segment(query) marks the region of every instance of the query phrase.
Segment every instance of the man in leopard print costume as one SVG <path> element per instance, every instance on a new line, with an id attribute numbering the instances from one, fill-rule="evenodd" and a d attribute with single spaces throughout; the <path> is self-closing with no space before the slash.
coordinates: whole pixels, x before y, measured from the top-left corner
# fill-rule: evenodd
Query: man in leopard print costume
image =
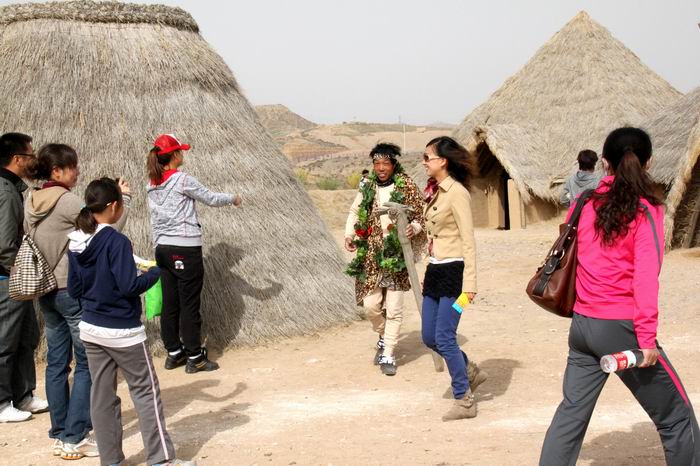
<path id="1" fill-rule="evenodd" d="M 401 154 L 400 148 L 394 144 L 380 143 L 369 152 L 373 162 L 373 171 L 359 191 L 351 207 L 346 224 L 345 246 L 348 251 L 357 253 L 347 272 L 356 278 L 356 298 L 358 305 L 363 305 L 373 328 L 379 335 L 375 360 L 385 375 L 395 375 L 396 369 L 394 350 L 397 343 L 403 318 L 404 292 L 410 290 L 410 284 L 396 232 L 388 216 L 376 214 L 377 208 L 389 201 L 398 202 L 412 207 L 406 234 L 411 239 L 416 259 L 421 257 L 427 241 L 423 216 L 424 198 L 411 178 L 404 173 L 397 159 Z"/>

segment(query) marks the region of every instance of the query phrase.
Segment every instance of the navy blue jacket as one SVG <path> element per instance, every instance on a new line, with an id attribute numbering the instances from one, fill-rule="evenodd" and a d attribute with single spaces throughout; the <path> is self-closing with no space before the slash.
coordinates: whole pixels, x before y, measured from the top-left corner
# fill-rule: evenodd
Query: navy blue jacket
<path id="1" fill-rule="evenodd" d="M 139 276 L 134 262 L 132 245 L 127 237 L 113 228 L 109 227 L 101 230 L 94 236 L 84 251 L 80 253 L 69 251 L 68 294 L 74 298 L 80 300 L 83 312 L 81 320 L 97 326 L 116 329 L 133 328 L 142 325 L 140 318 L 142 311 L 140 295 L 153 286 L 160 276 L 160 268 L 153 267 L 146 273 Z"/>

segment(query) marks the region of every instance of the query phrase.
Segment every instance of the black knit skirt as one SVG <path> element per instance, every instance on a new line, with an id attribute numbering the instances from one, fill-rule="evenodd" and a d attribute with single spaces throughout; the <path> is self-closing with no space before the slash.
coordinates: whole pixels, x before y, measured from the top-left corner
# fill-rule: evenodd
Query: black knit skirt
<path id="1" fill-rule="evenodd" d="M 463 260 L 441 264 L 428 264 L 425 275 L 423 289 L 423 296 L 428 296 L 437 299 L 444 297 L 452 297 L 456 298 L 461 294 L 462 290 L 464 263 Z"/>

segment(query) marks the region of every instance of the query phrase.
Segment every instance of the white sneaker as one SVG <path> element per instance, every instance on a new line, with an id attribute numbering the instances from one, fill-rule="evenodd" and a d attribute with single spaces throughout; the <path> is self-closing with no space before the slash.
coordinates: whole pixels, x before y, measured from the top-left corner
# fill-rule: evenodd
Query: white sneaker
<path id="1" fill-rule="evenodd" d="M 173 460 L 166 461 L 165 463 L 160 463 L 153 466 L 197 466 L 195 461 L 181 460 L 177 459 L 173 459 Z"/>
<path id="2" fill-rule="evenodd" d="M 14 407 L 12 402 L 8 402 L 0 407 L 0 423 L 16 422 L 20 422 L 28 420 L 32 417 L 32 413 L 27 411 L 20 410 Z"/>
<path id="3" fill-rule="evenodd" d="M 63 445 L 63 449 L 61 454 L 61 458 L 67 460 L 76 460 L 85 457 L 97 457 L 99 454 L 96 441 L 91 436 L 87 436 L 77 444 L 65 443 Z"/>
<path id="4" fill-rule="evenodd" d="M 18 409 L 23 411 L 27 411 L 33 414 L 43 413 L 49 410 L 49 406 L 47 401 L 35 396 L 30 395 L 24 398 L 18 405 Z"/>
<path id="5" fill-rule="evenodd" d="M 54 444 L 53 442 L 52 450 L 53 456 L 61 456 L 63 449 L 63 442 L 59 439 L 54 439 Z"/>

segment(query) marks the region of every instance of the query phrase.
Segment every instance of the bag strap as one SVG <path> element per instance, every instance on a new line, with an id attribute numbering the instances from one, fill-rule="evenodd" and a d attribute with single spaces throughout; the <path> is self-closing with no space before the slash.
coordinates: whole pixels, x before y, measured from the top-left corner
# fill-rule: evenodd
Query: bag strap
<path id="1" fill-rule="evenodd" d="M 574 210 L 569 220 L 568 224 L 577 227 L 580 219 L 581 214 L 586 202 L 594 192 L 593 188 L 585 191 L 577 198 Z"/>
<path id="2" fill-rule="evenodd" d="M 655 222 L 652 215 L 647 206 L 640 202 L 640 205 L 644 211 L 647 218 L 651 226 L 655 242 L 656 252 L 657 250 L 657 256 L 659 267 L 659 274 L 662 265 L 661 256 L 661 249 Z"/>
<path id="3" fill-rule="evenodd" d="M 550 267 L 553 271 L 557 266 L 559 261 L 564 257 L 565 251 L 576 237 L 576 233 L 581 214 L 586 202 L 595 190 L 591 189 L 585 191 L 576 199 L 576 203 L 572 214 L 567 223 L 567 228 L 565 232 L 561 234 L 550 250 L 547 256 L 546 263 L 549 263 L 551 258 L 556 259 L 550 263 Z"/>

